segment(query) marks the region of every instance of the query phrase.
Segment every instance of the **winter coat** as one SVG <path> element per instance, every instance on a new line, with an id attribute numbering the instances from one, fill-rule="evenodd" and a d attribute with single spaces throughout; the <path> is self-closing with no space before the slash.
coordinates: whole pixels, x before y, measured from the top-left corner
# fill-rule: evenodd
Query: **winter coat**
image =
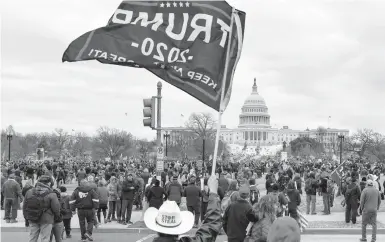
<path id="1" fill-rule="evenodd" d="M 110 183 L 109 185 L 108 183 L 107 189 L 109 197 L 108 196 L 109 201 L 117 201 L 119 198 L 118 189 L 118 185 L 117 183 L 113 184 L 115 183 Z"/>
<path id="2" fill-rule="evenodd" d="M 98 186 L 97 191 L 99 198 L 99 205 L 107 205 L 108 203 L 108 197 L 109 193 L 106 187 L 99 187 Z"/>
<path id="3" fill-rule="evenodd" d="M 72 216 L 72 212 L 70 206 L 70 195 L 66 193 L 61 193 L 61 198 L 60 202 L 61 206 L 61 210 L 62 218 L 65 219 L 70 219 Z"/>
<path id="4" fill-rule="evenodd" d="M 33 196 L 34 196 L 35 191 L 37 194 L 42 194 L 47 192 L 51 192 L 43 198 L 44 204 L 44 209 L 45 209 L 40 219 L 40 220 L 36 222 L 41 225 L 44 224 L 53 224 L 54 222 L 54 218 L 56 217 L 60 217 L 60 205 L 59 200 L 57 196 L 49 186 L 43 183 L 38 182 L 35 188 L 31 189 L 26 193 L 25 200 L 26 200 Z M 25 215 L 26 212 L 26 207 L 23 206 L 23 211 Z"/>
<path id="5" fill-rule="evenodd" d="M 162 204 L 163 204 L 163 200 L 164 196 L 167 196 L 163 188 L 159 186 L 154 186 L 150 188 L 147 195 L 147 199 L 149 203 L 149 207 L 154 207 L 158 209 L 159 209 Z"/>
<path id="6" fill-rule="evenodd" d="M 2 190 L 2 194 L 3 192 L 4 199 L 12 199 L 16 201 L 17 201 L 18 204 L 22 199 L 23 197 L 21 192 L 21 188 L 19 184 L 16 180 L 12 179 L 8 179 L 3 185 Z"/>
<path id="7" fill-rule="evenodd" d="M 223 228 L 227 235 L 229 241 L 243 241 L 246 236 L 246 229 L 249 223 L 249 218 L 253 213 L 251 204 L 247 200 L 240 199 L 230 204 L 226 209 L 223 218 Z"/>
<path id="8" fill-rule="evenodd" d="M 295 189 L 287 189 L 288 205 L 288 209 L 293 211 L 297 210 L 297 208 L 301 203 L 301 197 L 299 191 Z"/>
<path id="9" fill-rule="evenodd" d="M 187 186 L 184 191 L 184 196 L 186 197 L 187 205 L 188 206 L 196 206 L 200 204 L 200 199 L 202 196 L 201 189 L 194 184 L 191 184 Z"/>
<path id="10" fill-rule="evenodd" d="M 361 192 L 359 187 L 354 183 L 347 185 L 346 190 L 344 196 L 345 196 L 345 200 L 346 204 L 358 204 L 359 201 L 361 196 Z"/>
<path id="11" fill-rule="evenodd" d="M 368 187 L 364 189 L 361 195 L 360 204 L 360 206 L 363 212 L 377 212 L 379 209 L 381 202 L 381 197 L 379 192 L 376 188 L 372 186 L 368 186 Z"/>
<path id="12" fill-rule="evenodd" d="M 166 195 L 167 193 L 168 200 L 173 201 L 174 201 L 177 203 L 181 203 L 181 198 L 183 193 L 183 189 L 181 184 L 178 181 L 174 180 L 176 181 L 172 181 L 168 186 L 166 190 Z"/>
<path id="13" fill-rule="evenodd" d="M 75 208 L 80 209 L 94 209 L 98 208 L 99 201 L 98 194 L 97 195 L 95 184 L 87 182 L 88 183 L 83 184 L 75 189 L 71 196 L 70 203 L 72 211 L 76 210 L 75 209 Z"/>
<path id="14" fill-rule="evenodd" d="M 134 200 L 135 192 L 137 189 L 137 184 L 135 184 L 134 180 L 130 181 L 128 181 L 127 179 L 123 181 L 122 186 L 122 192 L 121 199 L 124 200 Z"/>

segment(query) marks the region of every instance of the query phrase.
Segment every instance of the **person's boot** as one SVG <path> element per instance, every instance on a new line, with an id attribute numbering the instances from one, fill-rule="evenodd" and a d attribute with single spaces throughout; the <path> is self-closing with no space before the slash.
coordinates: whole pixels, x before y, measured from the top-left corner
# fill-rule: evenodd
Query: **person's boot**
<path id="1" fill-rule="evenodd" d="M 19 222 L 15 219 L 12 219 L 11 218 L 10 223 L 16 223 Z"/>

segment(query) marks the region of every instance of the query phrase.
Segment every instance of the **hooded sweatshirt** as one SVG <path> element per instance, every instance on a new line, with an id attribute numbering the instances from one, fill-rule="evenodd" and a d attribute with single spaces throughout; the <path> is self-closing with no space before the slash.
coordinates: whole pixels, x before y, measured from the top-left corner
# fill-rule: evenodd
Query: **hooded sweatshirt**
<path id="1" fill-rule="evenodd" d="M 294 188 L 296 187 L 291 187 L 294 185 L 290 184 L 289 185 L 287 190 L 288 202 L 288 208 L 289 210 L 293 210 L 295 211 L 300 204 L 301 202 L 301 197 L 299 191 Z"/>
<path id="2" fill-rule="evenodd" d="M 75 208 L 82 209 L 94 209 L 98 208 L 99 198 L 95 188 L 97 187 L 94 183 L 84 182 L 77 188 L 75 190 L 72 195 L 69 203 L 70 203 L 72 211 L 74 212 Z"/>

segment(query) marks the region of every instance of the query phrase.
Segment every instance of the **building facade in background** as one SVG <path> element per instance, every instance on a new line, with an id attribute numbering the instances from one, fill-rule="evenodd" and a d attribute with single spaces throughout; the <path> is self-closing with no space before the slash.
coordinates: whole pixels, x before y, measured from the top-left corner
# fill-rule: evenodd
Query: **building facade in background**
<path id="1" fill-rule="evenodd" d="M 222 127 L 220 136 L 222 141 L 228 144 L 231 148 L 233 153 L 240 152 L 243 148 L 247 147 L 248 153 L 252 152 L 257 147 L 272 147 L 272 150 L 278 150 L 274 147 L 282 147 L 283 142 L 287 142 L 287 146 L 293 140 L 299 137 L 308 137 L 316 139 L 325 146 L 326 151 L 332 151 L 338 143 L 338 135 L 342 133 L 346 138 L 349 134 L 349 130 L 345 129 L 317 128 L 318 129 L 295 130 L 291 129 L 287 126 L 283 126 L 282 128 L 271 127 L 271 119 L 266 102 L 263 97 L 259 94 L 255 78 L 252 88 L 252 93 L 246 98 L 241 110 L 239 117 L 239 124 L 237 128 L 227 128 L 224 124 Z M 181 139 L 190 142 L 192 138 L 187 129 L 182 127 L 176 128 L 164 128 L 164 132 L 170 133 L 169 144 L 171 145 L 175 144 Z"/>

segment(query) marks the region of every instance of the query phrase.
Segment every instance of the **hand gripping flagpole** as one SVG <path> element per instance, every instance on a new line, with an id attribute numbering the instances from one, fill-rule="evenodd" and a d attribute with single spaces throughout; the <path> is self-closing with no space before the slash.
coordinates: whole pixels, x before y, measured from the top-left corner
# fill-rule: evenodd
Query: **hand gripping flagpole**
<path id="1" fill-rule="evenodd" d="M 218 118 L 216 136 L 215 142 L 214 153 L 212 171 L 212 175 L 215 176 L 216 174 L 216 166 L 217 158 L 219 143 L 219 139 L 221 127 L 222 117 L 224 111 L 224 107 L 222 106 L 225 90 L 226 81 L 228 72 L 229 59 L 232 37 L 234 21 L 234 15 L 235 9 L 233 8 L 232 10 L 230 26 L 229 37 L 227 48 L 225 64 L 224 73 L 222 83 L 222 87 L 220 101 L 220 110 L 218 114 Z"/>

